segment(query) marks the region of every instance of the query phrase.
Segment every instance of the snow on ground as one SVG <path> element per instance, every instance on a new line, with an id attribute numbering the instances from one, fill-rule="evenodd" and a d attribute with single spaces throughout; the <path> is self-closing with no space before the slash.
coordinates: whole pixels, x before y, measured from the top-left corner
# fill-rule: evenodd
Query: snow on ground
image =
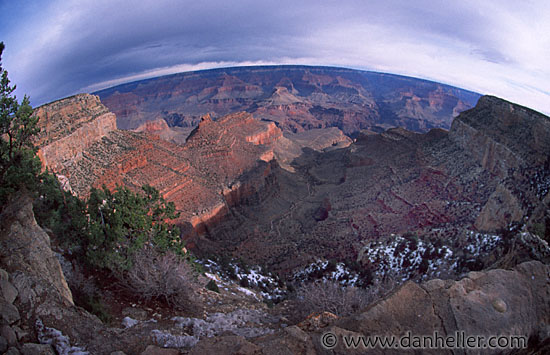
<path id="1" fill-rule="evenodd" d="M 421 280 L 449 275 L 458 274 L 495 250 L 503 241 L 499 235 L 489 234 L 472 231 L 462 231 L 459 236 L 454 234 L 453 238 L 416 236 L 412 234 L 393 235 L 367 243 L 359 252 L 357 263 L 350 264 L 319 259 L 292 274 L 291 281 L 295 284 L 316 280 L 335 281 L 344 286 L 354 286 L 365 287 L 374 282 L 389 278 L 393 279 L 400 283 L 410 279 Z M 208 271 L 205 276 L 215 281 L 224 289 L 234 285 L 233 290 L 256 298 L 260 296 L 265 300 L 280 301 L 286 298 L 288 294 L 285 284 L 275 275 L 258 266 L 249 266 L 235 260 L 223 261 L 209 259 L 198 262 Z M 432 233 L 446 234 L 444 230 L 433 229 Z M 453 243 L 460 239 L 460 244 Z"/>
<path id="2" fill-rule="evenodd" d="M 293 281 L 301 282 L 313 280 L 334 281 L 338 282 L 343 286 L 356 286 L 360 280 L 360 275 L 346 266 L 343 262 L 336 263 L 323 260 L 318 260 L 318 261 L 307 266 L 302 270 L 295 272 L 293 276 Z"/>
<path id="3" fill-rule="evenodd" d="M 359 254 L 358 260 L 361 264 L 350 267 L 342 262 L 336 263 L 323 260 L 319 260 L 294 273 L 293 280 L 300 282 L 315 280 L 332 281 L 337 281 L 343 286 L 365 286 L 376 279 L 381 280 L 388 277 L 394 277 L 399 283 L 413 278 L 426 279 L 433 277 L 441 277 L 445 274 L 459 273 L 466 262 L 473 261 L 490 253 L 502 242 L 502 238 L 497 235 L 468 231 L 460 237 L 465 240 L 465 246 L 458 248 L 452 246 L 449 240 L 423 238 L 410 234 L 403 236 L 393 234 L 386 238 L 370 242 L 363 247 Z"/>
<path id="4" fill-rule="evenodd" d="M 248 266 L 233 260 L 222 262 L 210 259 L 196 261 L 209 271 L 205 272 L 206 277 L 215 281 L 220 286 L 228 288 L 232 284 L 236 284 L 241 285 L 236 289 L 241 292 L 253 297 L 258 298 L 258 294 L 265 300 L 279 301 L 287 297 L 287 292 L 282 281 L 274 274 L 265 270 L 260 266 Z"/>
<path id="5" fill-rule="evenodd" d="M 41 344 L 49 344 L 53 345 L 57 353 L 61 355 L 87 355 L 90 353 L 79 347 L 70 345 L 69 338 L 60 331 L 56 329 L 44 326 L 43 322 L 38 318 L 36 322 L 36 327 L 38 335 L 38 339 Z"/>

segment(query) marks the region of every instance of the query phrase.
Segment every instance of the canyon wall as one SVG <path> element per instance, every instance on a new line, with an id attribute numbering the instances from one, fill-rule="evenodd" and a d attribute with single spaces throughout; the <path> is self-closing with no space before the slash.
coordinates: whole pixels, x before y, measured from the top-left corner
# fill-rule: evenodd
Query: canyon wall
<path id="1" fill-rule="evenodd" d="M 260 121 L 245 113 L 229 115 L 216 121 L 206 116 L 182 146 L 160 138 L 159 132 L 169 129 L 163 120 L 149 122 L 135 132 L 118 130 L 115 126 L 115 116 L 102 105 L 97 96 L 83 94 L 37 108 L 41 130 L 37 144 L 40 148 L 39 154 L 45 166 L 67 179 L 73 191 L 81 197 L 87 197 L 91 187 L 106 186 L 110 189 L 115 189 L 117 185 L 126 186 L 137 191 L 146 183 L 154 187 L 169 201 L 174 202 L 180 216 L 175 222 L 184 226 L 184 230 L 191 235 L 205 233 L 208 227 L 220 222 L 232 206 L 263 188 L 270 169 L 268 163 L 274 158 L 273 145 L 283 135 L 273 122 Z"/>
<path id="2" fill-rule="evenodd" d="M 88 148 L 110 132 L 116 129 L 116 116 L 112 113 L 102 104 L 97 96 L 86 94 L 81 94 L 36 108 L 35 113 L 39 118 L 38 125 L 40 132 L 37 137 L 36 144 L 39 148 L 38 154 L 44 166 L 55 172 L 59 172 L 67 166 L 77 163 L 82 157 L 82 153 Z"/>
<path id="3" fill-rule="evenodd" d="M 84 127 L 96 127 L 112 116 L 102 110 L 95 99 L 89 101 L 90 109 L 74 98 L 53 103 L 77 118 L 92 113 L 89 119 L 76 119 L 76 128 L 67 127 L 65 135 L 51 129 L 40 136 L 49 143 L 43 147 L 56 147 L 63 157 L 56 160 L 57 173 L 66 177 L 75 193 L 85 198 L 91 186 L 114 188 L 121 185 L 137 191 L 146 183 L 154 187 L 169 201 L 173 201 L 180 216 L 176 221 L 191 245 L 207 253 L 225 253 L 274 266 L 286 272 L 318 257 L 338 259 L 354 258 L 365 242 L 395 233 L 445 231 L 445 238 L 454 239 L 460 229 L 495 231 L 506 227 L 513 222 L 521 222 L 535 210 L 544 212 L 545 183 L 544 164 L 550 152 L 550 134 L 547 117 L 495 98 L 483 97 L 474 109 L 463 112 L 455 120 L 450 131 L 435 129 L 423 134 L 400 128 L 392 128 L 380 133 L 361 131 L 353 142 L 336 127 L 312 129 L 299 133 L 283 132 L 276 122 L 259 119 L 250 113 L 239 112 L 216 119 L 204 115 L 183 144 L 175 144 L 150 133 L 167 128 L 161 121 L 143 126 L 143 132 L 109 129 L 89 135 L 90 140 L 79 154 L 69 154 Z M 540 180 L 534 190 L 534 176 Z M 54 110 L 46 106 L 42 111 Z M 530 169 L 539 169 L 535 175 Z"/>
<path id="4" fill-rule="evenodd" d="M 470 153 L 481 166 L 493 173 L 503 177 L 508 174 L 508 169 L 513 169 L 527 165 L 541 165 L 545 163 L 550 155 L 550 120 L 546 116 L 524 107 L 490 96 L 484 96 L 479 101 L 475 109 L 457 117 L 453 122 L 448 136 L 457 144 Z"/>

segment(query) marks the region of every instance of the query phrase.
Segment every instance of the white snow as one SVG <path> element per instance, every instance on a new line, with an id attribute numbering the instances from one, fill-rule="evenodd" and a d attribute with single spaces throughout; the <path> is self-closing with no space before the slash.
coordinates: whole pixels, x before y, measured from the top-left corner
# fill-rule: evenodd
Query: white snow
<path id="1" fill-rule="evenodd" d="M 125 317 L 122 321 L 122 326 L 124 326 L 124 328 L 129 328 L 134 326 L 138 324 L 140 322 L 137 320 L 133 319 L 130 317 Z"/>
<path id="2" fill-rule="evenodd" d="M 69 338 L 60 331 L 56 329 L 44 326 L 43 322 L 37 318 L 36 325 L 38 335 L 38 339 L 41 344 L 49 344 L 53 345 L 59 355 L 88 355 L 89 353 L 82 348 L 75 346 L 71 346 Z"/>

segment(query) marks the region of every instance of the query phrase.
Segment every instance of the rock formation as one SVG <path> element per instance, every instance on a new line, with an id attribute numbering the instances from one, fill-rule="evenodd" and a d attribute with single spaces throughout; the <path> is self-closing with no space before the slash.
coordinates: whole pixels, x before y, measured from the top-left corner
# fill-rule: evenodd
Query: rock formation
<path id="1" fill-rule="evenodd" d="M 459 332 L 467 336 L 507 336 L 522 336 L 531 349 L 516 349 L 514 354 L 529 353 L 545 354 L 549 347 L 533 339 L 547 339 L 550 308 L 547 299 L 550 289 L 547 280 L 550 267 L 539 262 L 525 262 L 510 270 L 499 269 L 482 272 L 473 272 L 458 281 L 434 279 L 420 284 L 408 282 L 386 298 L 358 312 L 353 316 L 340 319 L 332 319 L 329 324 L 319 323 L 317 327 L 289 327 L 280 332 L 251 339 L 246 339 L 229 335 L 201 340 L 193 350 L 193 354 L 218 352 L 222 350 L 229 354 L 278 354 L 282 353 L 301 354 L 361 354 L 367 352 L 371 354 L 398 354 L 421 351 L 409 349 L 368 349 L 360 343 L 355 349 L 346 347 L 343 337 L 375 336 L 394 336 L 397 340 L 402 336 L 433 336 L 436 331 L 439 337 L 455 336 Z M 514 349 L 471 349 L 458 347 L 454 349 L 423 349 L 422 354 L 467 354 L 471 353 L 492 354 L 512 351 Z M 329 333 L 336 337 L 336 345 L 328 350 L 321 343 L 322 336 Z"/>
<path id="2" fill-rule="evenodd" d="M 136 132 L 115 129 L 115 117 L 92 95 L 79 95 L 38 108 L 41 131 L 37 140 L 44 165 L 65 178 L 73 191 L 84 198 L 91 187 L 123 185 L 135 190 L 148 183 L 154 187 L 182 213 L 177 220 L 191 249 L 198 253 L 218 253 L 269 266 L 286 276 L 316 260 L 354 260 L 360 269 L 383 264 L 383 260 L 372 259 L 375 248 L 391 251 L 392 268 L 406 269 L 424 257 L 438 260 L 426 267 L 447 266 L 452 278 L 466 268 L 493 266 L 492 270 L 468 273 L 457 281 L 439 279 L 417 283 L 409 281 L 386 298 L 344 319 L 328 314 L 315 315 L 294 326 L 284 326 L 280 318 L 268 316 L 266 309 L 229 309 L 226 300 L 258 308 L 254 293 L 199 294 L 213 307 L 224 307 L 225 312 L 204 315 L 204 319 L 177 317 L 152 321 L 125 319 L 123 328 L 108 326 L 73 304 L 72 296 L 46 234 L 34 221 L 30 198 L 23 194 L 12 199 L 0 214 L 1 344 L 27 352 L 57 353 L 84 351 L 100 355 L 122 350 L 128 354 L 183 351 L 194 353 L 324 353 L 319 337 L 330 330 L 340 340 L 333 353 L 344 353 L 341 336 L 351 334 L 400 336 L 409 331 L 421 335 L 462 331 L 470 335 L 522 335 L 530 338 L 531 349 L 547 350 L 549 315 L 548 265 L 530 259 L 548 260 L 548 243 L 520 228 L 548 216 L 550 181 L 550 125 L 546 116 L 493 97 L 482 97 L 474 108 L 457 115 L 449 131 L 437 128 L 421 133 L 402 128 L 384 128 L 391 123 L 424 118 L 422 129 L 441 118 L 436 112 L 456 112 L 468 106 L 451 98 L 453 90 L 420 83 L 424 97 L 409 87 L 393 89 L 410 81 L 403 77 L 382 96 L 382 101 L 365 91 L 343 71 L 335 77 L 318 70 L 295 69 L 300 81 L 281 70 L 274 89 L 252 113 L 233 113 L 222 117 L 202 116 L 181 145 L 167 140 L 163 134 L 172 130 L 162 120 L 146 123 Z M 183 85 L 175 92 L 168 77 L 159 79 L 174 93 L 200 92 L 190 100 L 220 111 L 254 102 L 265 90 L 256 78 L 214 74 L 215 90 L 204 85 L 199 72 L 193 90 Z M 402 112 L 380 126 L 363 123 L 358 112 L 302 102 L 304 94 L 325 104 L 331 101 L 327 91 L 345 89 L 367 109 Z M 135 103 L 138 117 L 144 101 L 139 95 L 126 93 Z M 388 274 L 384 276 L 421 280 L 417 273 Z M 321 125 L 302 115 L 307 109 Z M 390 248 L 387 239 L 404 241 Z M 423 275 L 437 275 L 442 270 L 433 269 Z M 471 256 L 488 259 L 478 265 Z M 354 132 L 354 141 L 343 133 Z M 274 112 L 277 104 L 284 116 Z M 437 246 L 432 249 L 426 247 L 429 241 Z M 387 80 L 373 75 L 370 80 Z"/>
<path id="3" fill-rule="evenodd" d="M 415 336 L 432 335 L 436 331 L 443 337 L 461 332 L 468 336 L 475 335 L 524 336 L 530 349 L 518 349 L 514 354 L 533 353 L 544 354 L 549 348 L 547 343 L 550 308 L 547 300 L 550 289 L 548 282 L 550 267 L 537 261 L 525 262 L 510 270 L 497 269 L 480 272 L 471 272 L 457 281 L 436 279 L 418 284 L 409 281 L 385 298 L 348 317 L 340 318 L 330 314 L 315 315 L 296 325 L 290 326 L 281 323 L 263 311 L 239 309 L 226 313 L 215 313 L 203 319 L 179 317 L 151 321 L 138 315 L 140 309 L 131 309 L 131 314 L 140 319 L 125 318 L 122 327 L 108 326 L 82 309 L 74 306 L 58 262 L 50 248 L 48 235 L 35 224 L 30 198 L 23 195 L 12 199 L 2 212 L 0 268 L 0 350 L 12 353 L 34 354 L 76 353 L 105 354 L 205 354 L 222 352 L 228 354 L 266 354 L 363 353 L 366 349 L 351 350 L 344 347 L 343 337 L 376 335 L 400 337 L 409 333 Z M 321 344 L 321 337 L 329 332 L 337 338 L 337 345 L 329 351 Z M 445 354 L 469 353 L 463 349 L 445 350 L 424 349 L 424 353 Z M 369 353 L 393 353 L 392 350 L 370 349 Z M 195 332 L 194 336 L 187 335 L 183 330 L 190 326 Z M 502 348 L 495 351 L 483 349 L 481 353 L 501 353 Z M 257 328 L 250 328 L 251 323 L 257 324 Z"/>
<path id="4" fill-rule="evenodd" d="M 43 142 L 51 142 L 40 149 L 59 144 L 59 157 L 51 168 L 67 178 L 73 191 L 85 197 L 91 186 L 113 188 L 118 184 L 138 190 L 144 183 L 156 187 L 168 201 L 173 201 L 181 214 L 178 220 L 191 247 L 200 252 L 224 252 L 258 263 L 266 262 L 281 272 L 289 272 L 318 258 L 353 259 L 366 243 L 396 233 L 414 232 L 425 235 L 435 229 L 445 231 L 446 240 L 460 239 L 465 229 L 494 232 L 515 222 L 544 219 L 546 190 L 531 186 L 545 186 L 550 178 L 545 168 L 550 136 L 547 117 L 497 98 L 483 97 L 475 108 L 464 112 L 455 119 L 449 132 L 438 128 L 422 134 L 395 127 L 379 134 L 362 130 L 353 143 L 338 128 L 312 129 L 299 133 L 283 132 L 271 121 L 260 120 L 248 113 L 232 114 L 215 120 L 205 115 L 182 145 L 171 143 L 150 132 L 167 129 L 163 123 L 145 125 L 142 132 L 112 130 L 89 137 L 90 145 L 75 156 L 62 144 L 70 144 L 78 135 L 63 135 L 52 129 L 41 135 Z M 58 127 L 55 118 L 70 122 L 70 117 L 83 117 L 93 111 L 95 119 L 78 119 L 75 124 L 82 128 L 81 120 L 93 127 L 95 120 L 111 117 L 93 98 L 91 110 L 72 98 L 54 103 L 72 114 L 51 116 L 47 127 Z M 54 110 L 46 105 L 41 112 Z M 532 143 L 516 144 L 518 140 Z"/>
<path id="5" fill-rule="evenodd" d="M 36 108 L 35 113 L 39 118 L 38 128 L 40 129 L 36 144 L 39 148 L 38 154 L 44 165 L 55 171 L 59 171 L 66 167 L 77 163 L 82 157 L 82 153 L 90 146 L 112 131 L 116 129 L 116 117 L 100 102 L 99 97 L 87 94 L 81 94 Z"/>
<path id="6" fill-rule="evenodd" d="M 149 184 L 158 189 L 168 201 L 175 202 L 177 210 L 182 213 L 178 222 L 190 223 L 195 229 L 211 220 L 215 221 L 228 212 L 228 204 L 235 200 L 235 195 L 245 199 L 247 193 L 253 193 L 264 184 L 263 180 L 269 175 L 269 163 L 274 155 L 271 145 L 283 135 L 274 123 L 260 121 L 245 113 L 230 115 L 215 122 L 207 116 L 192 133 L 184 146 L 174 144 L 161 139 L 154 133 L 167 128 L 160 124 L 147 123 L 139 132 L 121 131 L 114 128 L 114 115 L 108 112 L 95 96 L 80 95 L 40 107 L 37 111 L 41 121 L 41 131 L 38 143 L 44 165 L 58 174 L 67 178 L 73 191 L 81 197 L 87 196 L 91 187 L 100 187 L 104 184 L 113 189 L 118 184 L 138 189 L 145 184 Z M 258 181 L 241 181 L 240 177 L 246 174 L 248 179 L 255 177 Z M 92 130 L 96 127 L 108 127 L 104 129 Z M 86 139 L 82 139 L 81 134 L 86 134 Z"/>
<path id="7" fill-rule="evenodd" d="M 479 164 L 489 171 L 500 176 L 505 176 L 509 169 L 527 165 L 541 165 L 546 162 L 550 153 L 550 121 L 546 116 L 524 107 L 490 96 L 485 96 L 479 100 L 475 110 L 469 112 L 453 122 L 450 132 L 450 139 L 469 152 Z"/>
<path id="8" fill-rule="evenodd" d="M 422 235 L 434 233 L 450 243 L 461 238 L 464 230 L 494 232 L 545 214 L 547 204 L 549 173 L 545 167 L 549 145 L 514 144 L 516 135 L 525 141 L 544 142 L 549 138 L 547 117 L 501 100 L 489 97 L 481 99 L 477 107 L 458 115 L 449 132 L 437 128 L 421 135 L 401 128 L 390 129 L 380 134 L 369 132 L 361 133 L 354 143 L 345 148 L 322 152 L 307 149 L 291 158 L 292 175 L 278 166 L 272 171 L 277 185 L 277 192 L 262 200 L 249 200 L 235 207 L 225 222 L 210 229 L 200 243 L 212 251 L 232 252 L 236 257 L 244 255 L 255 262 L 268 262 L 280 271 L 288 271 L 322 257 L 326 259 L 354 259 L 363 245 L 377 239 L 410 232 Z M 275 156 L 277 162 L 285 163 L 284 159 L 277 159 L 292 151 L 292 144 L 285 142 L 286 135 L 278 141 L 283 153 Z M 482 152 L 497 149 L 511 157 L 503 160 Z M 500 127 L 503 116 L 523 129 Z M 330 212 L 325 208 L 322 216 L 317 213 L 327 204 L 331 206 Z M 463 128 L 478 127 L 474 132 Z M 496 99 L 495 108 L 489 108 Z M 493 124 L 500 128 L 492 131 Z"/>

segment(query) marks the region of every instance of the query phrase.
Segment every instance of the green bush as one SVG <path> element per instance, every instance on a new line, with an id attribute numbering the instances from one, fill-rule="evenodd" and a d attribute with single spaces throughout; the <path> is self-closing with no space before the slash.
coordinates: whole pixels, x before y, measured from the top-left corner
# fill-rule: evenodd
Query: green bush
<path id="1" fill-rule="evenodd" d="M 185 252 L 184 244 L 180 237 L 179 229 L 166 223 L 166 220 L 178 217 L 173 203 L 165 201 L 155 189 L 149 186 L 143 186 L 143 194 L 135 193 L 124 187 L 117 186 L 113 193 L 104 186 L 101 190 L 92 188 L 87 204 L 87 214 L 89 218 L 87 234 L 86 258 L 92 265 L 118 272 L 129 270 L 131 267 L 133 256 L 145 247 L 151 247 L 161 252 L 172 251 L 178 255 L 183 256 Z"/>
<path id="2" fill-rule="evenodd" d="M 39 225 L 52 231 L 61 247 L 77 253 L 82 253 L 83 245 L 88 224 L 88 220 L 85 213 L 86 209 L 85 203 L 67 191 L 63 190 L 55 176 L 46 172 L 42 176 L 41 182 L 38 186 L 38 197 L 34 202 L 33 206 L 35 217 Z"/>

